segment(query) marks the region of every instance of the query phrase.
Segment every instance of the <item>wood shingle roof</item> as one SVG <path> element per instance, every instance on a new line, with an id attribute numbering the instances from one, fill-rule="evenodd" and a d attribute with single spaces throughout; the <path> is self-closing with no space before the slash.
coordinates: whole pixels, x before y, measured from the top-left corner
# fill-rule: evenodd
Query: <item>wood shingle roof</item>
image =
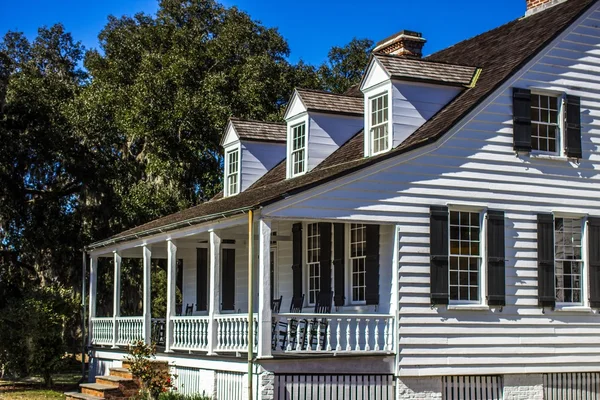
<path id="1" fill-rule="evenodd" d="M 470 86 L 476 76 L 477 68 L 474 66 L 467 66 L 438 62 L 434 62 L 428 59 L 424 60 L 381 54 L 375 54 L 374 56 L 392 78 L 398 78 L 404 80 L 410 80 L 428 82 L 456 86 Z"/>
<path id="2" fill-rule="evenodd" d="M 296 90 L 302 102 L 309 111 L 325 112 L 329 113 L 355 115 L 362 116 L 364 111 L 364 101 L 362 94 L 358 96 L 341 94 L 337 94 L 329 92 L 307 89 L 297 88 Z"/>
<path id="3" fill-rule="evenodd" d="M 286 142 L 286 124 L 277 122 L 268 122 L 248 120 L 244 120 L 232 117 L 230 120 L 236 132 L 241 140 L 261 141 L 278 142 Z"/>
<path id="4" fill-rule="evenodd" d="M 466 89 L 439 112 L 425 123 L 399 146 L 387 153 L 369 158 L 363 158 L 362 132 L 358 133 L 314 169 L 304 175 L 290 179 L 285 179 L 285 162 L 280 163 L 247 190 L 235 196 L 209 201 L 192 208 L 155 220 L 121 233 L 107 240 L 93 244 L 91 248 L 104 246 L 117 241 L 131 240 L 139 235 L 147 235 L 175 228 L 184 223 L 188 225 L 212 219 L 221 218 L 224 214 L 255 207 L 263 206 L 390 158 L 434 142 L 461 120 L 475 107 L 490 95 L 598 0 L 571 0 L 525 18 L 521 18 L 478 36 L 459 43 L 428 57 L 427 61 L 475 66 L 483 69 L 475 87 Z"/>

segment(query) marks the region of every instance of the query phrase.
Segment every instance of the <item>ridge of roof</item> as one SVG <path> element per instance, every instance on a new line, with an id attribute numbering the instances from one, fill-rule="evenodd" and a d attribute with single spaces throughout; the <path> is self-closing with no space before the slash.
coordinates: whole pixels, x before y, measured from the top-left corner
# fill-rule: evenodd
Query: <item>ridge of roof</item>
<path id="1" fill-rule="evenodd" d="M 238 195 L 206 202 L 196 206 L 149 222 L 120 233 L 104 241 L 93 243 L 87 249 L 100 247 L 119 241 L 131 240 L 141 235 L 145 235 L 159 232 L 161 228 L 167 226 L 176 228 L 177 224 L 190 224 L 201 219 L 198 223 L 242 210 L 268 205 L 288 196 L 301 192 L 380 162 L 435 142 L 519 70 L 595 3 L 600 0 L 571 0 L 525 18 L 521 18 L 469 39 L 429 56 L 430 60 L 452 62 L 456 59 L 464 59 L 471 62 L 482 60 L 481 65 L 483 71 L 476 86 L 466 89 L 412 134 L 399 146 L 386 153 L 368 158 L 349 157 L 337 164 L 329 165 L 325 164 L 299 177 L 275 181 L 269 184 L 270 190 L 264 190 L 264 186 L 251 187 Z M 332 154 L 328 159 L 337 153 L 347 151 L 353 144 L 358 149 L 357 142 L 362 135 L 358 133 Z M 528 35 L 521 35 L 520 40 L 498 40 L 520 32 Z M 266 174 L 278 168 L 286 167 L 283 161 Z M 502 48 L 502 43 L 513 51 L 509 52 Z M 496 46 L 489 49 L 491 43 Z"/>
<path id="2" fill-rule="evenodd" d="M 360 98 L 363 96 L 359 95 L 350 94 L 342 93 L 337 93 L 324 90 L 314 89 L 304 88 L 298 87 L 294 90 L 300 91 L 317 93 L 318 94 L 330 95 L 346 97 Z"/>
<path id="3" fill-rule="evenodd" d="M 253 119 L 246 119 L 232 116 L 228 120 L 242 122 L 254 123 L 263 124 L 282 125 L 286 125 L 285 121 L 279 121 L 281 122 L 273 121 L 264 121 Z"/>

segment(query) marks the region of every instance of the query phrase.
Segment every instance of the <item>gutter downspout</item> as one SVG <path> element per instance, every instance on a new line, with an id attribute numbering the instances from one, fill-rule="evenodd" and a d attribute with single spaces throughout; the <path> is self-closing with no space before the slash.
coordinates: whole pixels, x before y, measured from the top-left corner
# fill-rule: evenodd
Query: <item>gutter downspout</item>
<path id="1" fill-rule="evenodd" d="M 253 281 L 254 262 L 253 249 L 254 242 L 253 225 L 253 220 L 254 212 L 250 209 L 248 213 L 248 328 L 248 389 L 248 400 L 253 400 L 253 360 L 254 356 L 253 351 L 254 342 L 253 303 L 254 296 Z"/>
<path id="2" fill-rule="evenodd" d="M 86 328 L 85 330 L 86 322 L 86 262 L 86 252 L 85 249 L 82 253 L 82 289 L 81 296 L 82 318 L 81 322 L 82 342 L 81 360 L 82 376 L 80 382 L 85 382 L 86 380 L 85 362 L 86 356 Z"/>

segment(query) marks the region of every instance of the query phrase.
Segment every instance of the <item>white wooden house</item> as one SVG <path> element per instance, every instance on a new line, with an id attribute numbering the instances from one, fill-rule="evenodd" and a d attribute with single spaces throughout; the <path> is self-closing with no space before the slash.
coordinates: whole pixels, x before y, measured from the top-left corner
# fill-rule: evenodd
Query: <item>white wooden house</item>
<path id="1" fill-rule="evenodd" d="M 593 0 L 527 0 L 526 16 L 427 57 L 420 57 L 425 40 L 417 32 L 403 31 L 378 43 L 360 86 L 342 95 L 299 89 L 294 92 L 282 125 L 232 119 L 224 134 L 225 174 L 223 195 L 198 206 L 132 229 L 88 247 L 90 275 L 90 345 L 96 374 L 120 365 L 128 344 L 137 337 L 150 341 L 152 326 L 149 270 L 151 258 L 166 258 L 169 270 L 165 345 L 157 358 L 171 362 L 184 392 L 204 391 L 219 399 L 246 397 L 265 399 L 583 399 L 600 397 L 600 68 L 600 2 Z M 144 259 L 144 313 L 135 317 L 119 316 L 120 260 L 131 257 Z M 115 277 L 115 315 L 100 319 L 95 313 L 98 258 L 112 258 Z M 183 260 L 183 307 L 194 305 L 188 316 L 175 305 L 175 278 L 178 258 Z"/>

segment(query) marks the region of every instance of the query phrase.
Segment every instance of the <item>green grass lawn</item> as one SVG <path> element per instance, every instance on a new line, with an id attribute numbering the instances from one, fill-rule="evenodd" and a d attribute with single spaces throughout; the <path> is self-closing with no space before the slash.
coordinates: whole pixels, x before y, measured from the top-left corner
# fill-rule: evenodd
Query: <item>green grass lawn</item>
<path id="1" fill-rule="evenodd" d="M 76 391 L 78 386 L 77 383 L 82 375 L 74 373 L 72 374 L 62 374 L 54 376 L 54 386 L 50 389 L 44 388 L 41 378 L 35 377 L 19 380 L 0 380 L 0 400 L 22 400 L 65 399 L 64 391 Z"/>

